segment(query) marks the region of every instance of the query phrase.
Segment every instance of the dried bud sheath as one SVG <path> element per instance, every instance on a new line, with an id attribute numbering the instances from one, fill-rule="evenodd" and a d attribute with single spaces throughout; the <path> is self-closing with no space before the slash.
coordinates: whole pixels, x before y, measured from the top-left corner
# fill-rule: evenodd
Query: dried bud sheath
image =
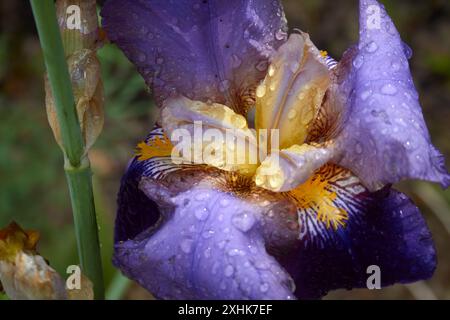
<path id="1" fill-rule="evenodd" d="M 101 73 L 100 64 L 96 56 L 96 50 L 99 44 L 99 33 L 98 20 L 95 1 L 91 0 L 58 0 L 56 3 L 57 16 L 72 85 L 73 92 L 75 100 L 78 118 L 80 125 L 86 153 L 93 144 L 102 130 L 104 120 L 103 111 L 103 87 L 101 79 Z M 54 100 L 47 80 L 46 83 L 46 102 L 48 118 L 58 144 L 61 146 L 60 130 L 56 116 Z"/>
<path id="2" fill-rule="evenodd" d="M 97 42 L 99 33 L 98 20 L 96 9 L 96 0 L 58 0 L 56 3 L 56 8 L 58 23 L 60 29 L 65 52 L 67 57 L 75 52 L 84 49 L 89 49 L 94 50 Z"/>

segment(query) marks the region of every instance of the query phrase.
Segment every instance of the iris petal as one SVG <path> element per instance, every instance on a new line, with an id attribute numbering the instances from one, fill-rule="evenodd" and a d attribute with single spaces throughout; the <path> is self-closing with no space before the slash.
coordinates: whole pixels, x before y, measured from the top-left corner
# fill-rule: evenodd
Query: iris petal
<path id="1" fill-rule="evenodd" d="M 281 192 L 288 191 L 295 188 L 299 185 L 303 183 L 312 176 L 315 171 L 332 159 L 333 155 L 333 147 L 326 145 L 322 146 L 318 145 L 314 145 L 302 144 L 301 146 L 295 145 L 271 154 L 264 160 L 256 172 L 255 181 L 258 186 L 277 192 Z"/>
<path id="2" fill-rule="evenodd" d="M 144 181 L 140 186 L 146 195 L 159 204 L 162 211 L 162 218 L 156 230 L 151 229 L 145 230 L 132 240 L 116 243 L 114 262 L 127 276 L 137 281 L 159 298 L 182 299 L 292 299 L 293 282 L 289 275 L 284 271 L 274 258 L 267 253 L 261 228 L 261 215 L 262 207 L 213 188 L 210 184 L 201 182 L 196 186 L 177 195 L 150 180 Z"/>
<path id="3" fill-rule="evenodd" d="M 288 41 L 280 47 L 273 59 L 264 82 L 256 89 L 256 113 L 255 126 L 259 129 L 279 129 L 279 148 L 284 148 L 303 143 L 307 135 L 309 125 L 316 116 L 329 83 L 329 73 L 325 58 L 321 56 L 319 51 L 310 40 L 306 33 L 290 35 Z"/>
<path id="4" fill-rule="evenodd" d="M 236 113 L 227 106 L 216 103 L 204 103 L 200 101 L 193 101 L 184 97 L 166 99 L 161 114 L 161 122 L 163 128 L 175 146 L 173 155 L 175 159 L 177 156 L 190 163 L 205 164 L 228 171 L 237 171 L 245 175 L 252 175 L 256 169 L 258 162 L 258 147 L 255 133 L 248 128 L 246 119 L 241 115 Z"/>
<path id="5" fill-rule="evenodd" d="M 431 277 L 436 267 L 436 256 L 431 235 L 417 207 L 404 195 L 394 190 L 384 189 L 374 194 L 369 193 L 351 173 L 335 165 L 318 171 L 315 188 L 319 191 L 321 181 L 329 181 L 321 190 L 328 194 L 329 203 L 324 203 L 326 199 L 317 206 L 304 206 L 312 197 L 304 198 L 313 192 L 312 188 L 296 195 L 295 192 L 291 194 L 299 204 L 300 238 L 297 248 L 279 258 L 282 264 L 293 277 L 296 283 L 296 294 L 298 298 L 320 298 L 331 290 L 341 288 L 366 288 L 367 280 L 371 274 L 367 272 L 367 268 L 374 265 L 380 268 L 381 286 L 387 286 L 396 283 L 408 283 Z M 346 218 L 335 228 L 319 216 L 321 211 L 327 210 L 329 213 L 334 207 L 346 211 Z"/>
<path id="6" fill-rule="evenodd" d="M 148 85 L 154 89 L 155 97 L 159 103 L 173 93 L 182 94 L 196 100 L 210 100 L 228 105 L 236 110 L 245 107 L 247 97 L 265 74 L 269 56 L 286 38 L 286 23 L 281 6 L 278 1 L 268 0 L 240 0 L 220 1 L 216 0 L 202 1 L 180 0 L 175 3 L 165 0 L 148 0 L 144 1 L 126 0 L 108 0 L 102 9 L 103 25 L 110 40 L 118 45 L 136 66 L 145 79 Z"/>
<path id="7" fill-rule="evenodd" d="M 408 65 L 409 54 L 405 51 L 405 47 L 393 23 L 382 6 L 375 0 L 361 0 L 360 5 L 360 37 L 358 48 L 348 51 L 342 62 L 348 65 L 350 70 L 345 77 L 338 77 L 338 97 L 334 96 L 329 99 L 330 103 L 345 103 L 345 107 L 331 107 L 346 114 L 342 118 L 345 122 L 336 140 L 337 147 L 341 150 L 342 158 L 338 163 L 354 172 L 370 190 L 376 190 L 387 184 L 408 178 L 414 178 L 439 182 L 444 188 L 450 184 L 450 177 L 446 169 L 442 156 L 433 146 L 426 126 Z"/>

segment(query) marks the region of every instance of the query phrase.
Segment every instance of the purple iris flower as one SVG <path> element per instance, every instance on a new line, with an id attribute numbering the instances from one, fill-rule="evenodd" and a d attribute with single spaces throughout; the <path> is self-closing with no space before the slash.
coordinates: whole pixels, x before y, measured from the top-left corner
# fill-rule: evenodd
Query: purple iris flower
<path id="1" fill-rule="evenodd" d="M 150 87 L 161 110 L 159 124 L 139 146 L 139 153 L 130 163 L 121 185 L 115 231 L 114 264 L 160 299 L 269 299 L 320 298 L 332 289 L 366 287 L 367 267 L 375 265 L 380 268 L 382 286 L 430 278 L 436 266 L 436 256 L 430 233 L 417 207 L 403 194 L 391 188 L 391 184 L 406 179 L 420 179 L 438 182 L 446 189 L 450 180 L 442 156 L 431 144 L 409 68 L 410 49 L 404 44 L 383 6 L 375 0 L 360 0 L 360 38 L 358 44 L 346 51 L 338 63 L 316 48 L 306 33 L 297 30 L 288 37 L 285 17 L 280 4 L 272 0 L 108 0 L 102 11 L 103 25 L 110 40 L 118 45 L 136 66 Z M 172 141 L 168 138 L 178 127 L 193 132 L 194 121 L 202 121 L 205 126 L 221 130 L 232 128 L 247 134 L 251 128 L 278 129 L 280 141 L 279 162 L 275 164 L 272 153 L 255 165 L 226 166 L 221 161 L 178 165 L 171 160 Z M 247 113 L 255 109 L 254 122 Z"/>

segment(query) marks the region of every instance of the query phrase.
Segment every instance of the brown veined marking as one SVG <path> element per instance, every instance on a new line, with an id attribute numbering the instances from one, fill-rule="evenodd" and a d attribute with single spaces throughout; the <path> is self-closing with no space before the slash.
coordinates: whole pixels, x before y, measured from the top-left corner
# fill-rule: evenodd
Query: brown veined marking
<path id="1" fill-rule="evenodd" d="M 319 221 L 324 222 L 327 228 L 332 228 L 336 230 L 340 227 L 345 227 L 349 216 L 347 211 L 342 208 L 337 207 L 334 201 L 337 199 L 337 193 L 333 189 L 331 182 L 339 179 L 345 172 L 345 170 L 334 165 L 325 165 L 314 173 L 307 181 L 296 188 L 288 192 L 288 196 L 294 200 L 300 210 L 312 209 L 317 215 L 316 217 Z"/>

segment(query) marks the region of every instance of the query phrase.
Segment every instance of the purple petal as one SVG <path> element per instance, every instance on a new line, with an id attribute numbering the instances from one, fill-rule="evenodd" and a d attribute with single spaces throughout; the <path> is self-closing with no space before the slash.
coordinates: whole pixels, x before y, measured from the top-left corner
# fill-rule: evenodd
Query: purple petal
<path id="1" fill-rule="evenodd" d="M 132 240 L 116 242 L 114 262 L 129 278 L 134 279 L 159 298 L 170 299 L 286 299 L 293 298 L 293 282 L 289 275 L 285 272 L 274 258 L 267 253 L 262 235 L 260 215 L 261 207 L 227 193 L 212 189 L 210 184 L 200 184 L 187 191 L 175 195 L 154 180 L 149 179 L 141 184 L 142 190 L 160 206 L 163 218 L 159 223 L 157 230 L 147 229 Z"/>
<path id="2" fill-rule="evenodd" d="M 431 235 L 418 209 L 405 195 L 393 190 L 386 189 L 372 195 L 373 206 L 366 210 L 358 210 L 351 213 L 347 227 L 336 232 L 325 228 L 316 224 L 317 229 L 311 230 L 321 230 L 321 237 L 327 241 L 321 245 L 310 241 L 305 245 L 304 241 L 294 253 L 281 259 L 283 264 L 293 277 L 296 283 L 296 297 L 301 298 L 320 298 L 330 290 L 341 288 L 365 288 L 367 279 L 373 273 L 367 273 L 367 268 L 372 265 L 379 266 L 381 273 L 381 286 L 387 286 L 398 282 L 407 283 L 430 278 L 436 268 L 436 256 Z"/>
<path id="3" fill-rule="evenodd" d="M 354 172 L 370 190 L 375 190 L 387 184 L 396 182 L 406 178 L 414 178 L 439 182 L 444 187 L 448 187 L 450 180 L 442 156 L 432 145 L 409 69 L 408 60 L 410 53 L 402 41 L 393 23 L 385 11 L 384 7 L 374 0 L 360 0 L 360 37 L 358 48 L 350 51 L 342 61 L 348 60 L 349 56 L 354 54 L 349 74 L 339 86 L 338 90 L 347 104 L 347 120 L 336 142 L 343 154 L 338 163 Z"/>
<path id="4" fill-rule="evenodd" d="M 236 109 L 241 102 L 238 97 L 248 94 L 247 90 L 254 87 L 265 75 L 268 56 L 286 39 L 284 14 L 278 1 L 266 0 L 233 0 L 221 1 L 217 0 L 201 1 L 180 0 L 175 2 L 164 0 L 133 1 L 129 0 L 109 0 L 102 9 L 103 25 L 110 39 L 117 44 L 137 67 L 149 86 L 153 88 L 159 103 L 172 93 L 182 94 L 192 99 L 205 101 L 210 100 L 222 103 Z"/>

